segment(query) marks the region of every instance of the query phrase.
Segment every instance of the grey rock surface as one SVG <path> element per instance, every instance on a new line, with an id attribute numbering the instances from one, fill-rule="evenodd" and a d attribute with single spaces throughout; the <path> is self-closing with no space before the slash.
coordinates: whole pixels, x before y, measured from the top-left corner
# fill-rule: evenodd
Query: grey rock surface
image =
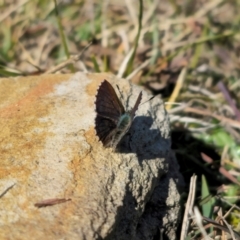
<path id="1" fill-rule="evenodd" d="M 114 87 L 118 96 L 117 83 L 123 95 L 123 105 L 128 109 L 132 108 L 139 93 L 142 89 L 112 75 L 102 73 L 94 74 L 77 73 L 73 76 L 65 75 L 48 75 L 29 78 L 0 79 L 0 88 L 13 89 L 12 84 L 17 84 L 19 88 L 13 93 L 4 95 L 0 100 L 0 122 L 2 129 L 0 140 L 1 160 L 0 167 L 0 194 L 10 187 L 14 186 L 1 196 L 0 215 L 0 239 L 7 239 L 73 239 L 152 239 L 158 234 L 164 234 L 167 238 L 172 240 L 176 239 L 176 231 L 180 212 L 178 184 L 182 181 L 175 157 L 171 151 L 170 132 L 168 117 L 162 101 L 157 97 L 147 102 L 150 96 L 143 90 L 143 102 L 147 101 L 139 107 L 131 127 L 122 140 L 115 151 L 109 148 L 104 148 L 98 140 L 94 129 L 95 107 L 94 102 L 97 89 L 103 79 L 107 79 Z M 43 208 L 36 208 L 33 204 L 46 199 L 62 199 L 60 198 L 72 199 L 68 202 Z"/>

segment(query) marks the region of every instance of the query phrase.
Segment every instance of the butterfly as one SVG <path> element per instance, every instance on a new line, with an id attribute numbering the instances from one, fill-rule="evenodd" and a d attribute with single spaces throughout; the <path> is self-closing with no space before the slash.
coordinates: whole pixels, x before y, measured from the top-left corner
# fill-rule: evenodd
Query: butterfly
<path id="1" fill-rule="evenodd" d="M 95 127 L 96 133 L 102 143 L 104 147 L 111 147 L 115 149 L 117 145 L 129 129 L 132 123 L 134 117 L 142 98 L 142 92 L 139 93 L 138 97 L 134 106 L 131 111 L 125 111 L 125 110 L 114 89 L 110 83 L 106 80 L 104 80 L 99 87 L 98 91 L 97 91 L 95 104 L 96 110 Z"/>

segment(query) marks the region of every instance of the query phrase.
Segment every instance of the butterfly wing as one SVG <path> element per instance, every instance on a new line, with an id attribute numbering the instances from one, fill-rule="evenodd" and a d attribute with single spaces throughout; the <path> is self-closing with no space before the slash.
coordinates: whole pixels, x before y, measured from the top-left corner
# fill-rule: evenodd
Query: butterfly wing
<path id="1" fill-rule="evenodd" d="M 108 146 L 111 141 L 112 137 L 115 133 L 117 126 L 118 121 L 121 115 L 125 113 L 124 107 L 123 106 L 113 88 L 110 83 L 106 80 L 104 80 L 101 84 L 98 90 L 96 97 L 95 106 L 96 104 L 96 111 L 97 115 L 95 121 L 95 127 L 97 135 L 102 142 L 104 146 Z"/>
<path id="2" fill-rule="evenodd" d="M 107 118 L 102 117 L 97 115 L 96 119 L 95 120 L 95 128 L 97 135 L 99 138 L 99 139 L 103 144 L 106 147 L 110 146 L 111 144 L 112 139 L 115 134 L 116 130 L 116 125 L 114 122 Z"/>

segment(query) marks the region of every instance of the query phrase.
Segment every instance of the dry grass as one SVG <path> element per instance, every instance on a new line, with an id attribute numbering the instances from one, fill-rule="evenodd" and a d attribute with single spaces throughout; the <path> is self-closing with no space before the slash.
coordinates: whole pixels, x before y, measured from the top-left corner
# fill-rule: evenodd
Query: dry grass
<path id="1" fill-rule="evenodd" d="M 56 8 L 54 1 L 5 0 L 0 2 L 0 76 L 28 75 L 52 72 L 68 72 L 83 71 L 88 72 L 109 71 L 126 78 L 137 84 L 141 84 L 155 95 L 160 95 L 166 102 L 166 107 L 169 113 L 173 131 L 172 135 L 173 147 L 176 152 L 186 183 L 190 183 L 190 178 L 194 171 L 198 176 L 196 189 L 197 199 L 193 198 L 194 194 L 189 195 L 192 199 L 182 229 L 182 239 L 214 239 L 218 237 L 225 239 L 240 239 L 232 229 L 239 232 L 240 209 L 235 206 L 239 203 L 240 167 L 240 113 L 239 109 L 240 89 L 240 67 L 239 1 L 215 0 L 180 1 L 175 0 L 163 1 L 153 0 L 143 1 L 143 8 L 140 0 L 120 1 L 91 1 L 71 0 L 59 1 Z M 94 43 L 82 52 L 91 41 Z"/>

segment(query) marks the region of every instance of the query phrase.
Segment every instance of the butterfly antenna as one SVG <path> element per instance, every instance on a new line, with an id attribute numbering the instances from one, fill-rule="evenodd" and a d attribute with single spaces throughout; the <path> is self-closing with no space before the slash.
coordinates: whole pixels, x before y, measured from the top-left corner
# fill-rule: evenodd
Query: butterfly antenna
<path id="1" fill-rule="evenodd" d="M 149 98 L 149 99 L 139 105 L 142 105 L 149 101 L 150 101 L 154 98 L 155 98 L 156 95 Z"/>
<path id="2" fill-rule="evenodd" d="M 123 99 L 123 95 L 118 85 L 116 85 L 120 95 L 120 97 L 123 103 L 124 97 Z"/>

